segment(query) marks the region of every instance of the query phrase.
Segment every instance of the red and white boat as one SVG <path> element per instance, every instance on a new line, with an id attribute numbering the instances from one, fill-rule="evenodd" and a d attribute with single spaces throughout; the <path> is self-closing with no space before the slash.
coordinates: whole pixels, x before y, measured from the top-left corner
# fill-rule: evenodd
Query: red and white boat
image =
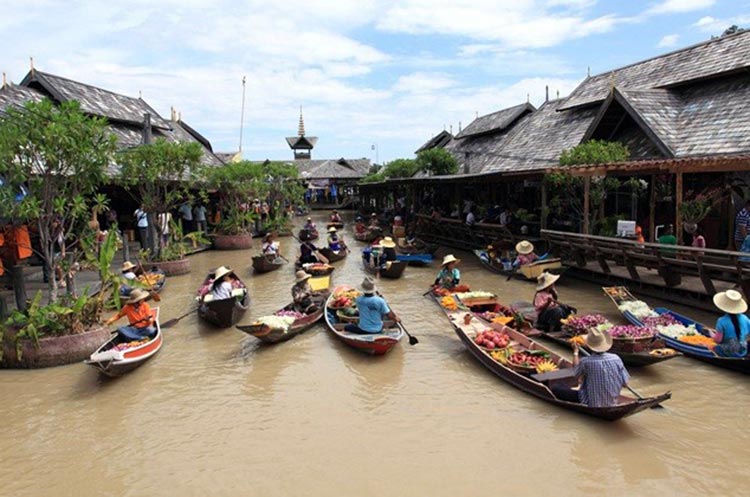
<path id="1" fill-rule="evenodd" d="M 353 289 L 349 286 L 343 285 L 335 288 L 326 302 L 325 322 L 328 327 L 337 338 L 347 345 L 366 353 L 374 355 L 383 355 L 392 349 L 401 339 L 405 334 L 402 328 L 396 323 L 391 321 L 384 323 L 385 327 L 382 333 L 364 334 L 351 333 L 344 330 L 346 323 L 340 322 L 335 310 L 330 307 L 335 295 L 340 292 Z"/>
<path id="2" fill-rule="evenodd" d="M 127 338 L 116 332 L 84 362 L 96 368 L 103 374 L 110 377 L 117 377 L 126 374 L 139 366 L 159 351 L 162 345 L 162 334 L 159 322 L 159 308 L 154 309 L 156 333 L 154 337 L 148 340 L 134 341 Z"/>

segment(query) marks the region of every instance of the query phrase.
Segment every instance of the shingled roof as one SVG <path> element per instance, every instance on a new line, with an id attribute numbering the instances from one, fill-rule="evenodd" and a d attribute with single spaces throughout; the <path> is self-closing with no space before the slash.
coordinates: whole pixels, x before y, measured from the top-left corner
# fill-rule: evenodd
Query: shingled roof
<path id="1" fill-rule="evenodd" d="M 163 118 L 141 98 L 130 97 L 65 78 L 36 70 L 31 70 L 19 85 L 37 89 L 47 93 L 54 100 L 58 102 L 75 100 L 79 102 L 82 111 L 88 114 L 107 118 L 107 120 L 132 124 L 138 124 L 143 122 L 145 114 L 150 114 L 152 127 L 164 129 L 170 129 L 170 124 Z"/>
<path id="2" fill-rule="evenodd" d="M 525 103 L 504 109 L 479 117 L 473 121 L 456 136 L 457 139 L 493 133 L 501 132 L 513 124 L 518 119 L 526 114 L 536 110 L 534 106 L 529 103 Z"/>
<path id="3" fill-rule="evenodd" d="M 20 109 L 29 101 L 39 102 L 45 98 L 43 94 L 35 90 L 10 83 L 0 88 L 0 116 L 7 115 L 6 108 L 13 108 Z"/>
<path id="4" fill-rule="evenodd" d="M 724 36 L 701 43 L 587 78 L 573 92 L 560 110 L 598 103 L 606 99 L 613 86 L 623 89 L 648 89 L 672 87 L 690 82 L 738 72 L 750 66 L 750 30 L 731 35 Z"/>
<path id="5" fill-rule="evenodd" d="M 371 164 L 369 159 L 342 159 L 327 159 L 322 160 L 306 159 L 300 159 L 291 161 L 299 170 L 301 175 L 308 179 L 358 179 L 363 177 L 369 173 Z"/>
<path id="6" fill-rule="evenodd" d="M 454 137 L 449 131 L 444 130 L 439 133 L 431 138 L 416 150 L 415 153 L 417 154 L 422 151 L 434 148 L 442 148 L 446 146 Z"/>

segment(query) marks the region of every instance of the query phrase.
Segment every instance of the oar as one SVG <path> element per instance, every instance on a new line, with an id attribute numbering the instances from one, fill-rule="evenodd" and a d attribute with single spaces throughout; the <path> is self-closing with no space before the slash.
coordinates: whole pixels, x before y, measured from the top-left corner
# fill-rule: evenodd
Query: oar
<path id="1" fill-rule="evenodd" d="M 163 328 L 170 328 L 177 324 L 179 321 L 186 317 L 194 312 L 196 312 L 198 308 L 197 307 L 176 318 L 171 319 L 160 326 Z"/>
<path id="2" fill-rule="evenodd" d="M 511 271 L 506 280 L 506 282 L 511 280 L 511 279 L 516 273 L 520 265 L 516 266 L 515 264 L 513 268 Z"/>
<path id="3" fill-rule="evenodd" d="M 405 327 L 401 322 L 397 322 L 398 327 L 409 337 L 409 344 L 413 346 L 419 343 L 419 341 L 415 336 L 411 335 Z"/>

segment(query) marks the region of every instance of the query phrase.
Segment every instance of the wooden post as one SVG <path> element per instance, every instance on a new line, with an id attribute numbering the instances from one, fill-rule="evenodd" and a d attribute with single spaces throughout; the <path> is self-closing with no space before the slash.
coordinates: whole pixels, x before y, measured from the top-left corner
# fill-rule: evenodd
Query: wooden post
<path id="1" fill-rule="evenodd" d="M 590 214 L 590 185 L 591 179 L 589 175 L 584 178 L 584 186 L 583 225 L 582 230 L 583 234 L 589 234 L 590 226 L 589 222 Z"/>
<path id="2" fill-rule="evenodd" d="M 24 268 L 20 265 L 15 265 L 10 268 L 11 277 L 11 281 L 14 291 L 16 303 L 16 308 L 21 311 L 25 311 L 27 307 L 27 298 L 25 280 L 23 272 Z"/>
<path id="3" fill-rule="evenodd" d="M 655 232 L 655 221 L 656 199 L 656 189 L 655 187 L 657 178 L 656 175 L 652 175 L 651 178 L 650 192 L 649 207 L 649 231 L 647 234 L 647 241 L 654 244 L 655 238 L 654 236 Z"/>
<path id="4" fill-rule="evenodd" d="M 9 314 L 8 309 L 7 300 L 5 295 L 0 295 L 0 320 L 5 321 Z"/>
<path id="5" fill-rule="evenodd" d="M 677 238 L 677 244 L 682 246 L 683 240 L 682 218 L 680 214 L 680 210 L 683 199 L 683 177 L 682 172 L 676 172 L 675 185 L 675 235 Z"/>
<path id="6" fill-rule="evenodd" d="M 127 235 L 126 237 L 122 231 L 121 233 L 121 237 L 123 244 L 123 262 L 128 261 L 130 258 L 129 241 L 127 237 Z"/>
<path id="7" fill-rule="evenodd" d="M 72 254 L 68 254 L 66 267 L 68 268 L 64 276 L 68 294 L 74 297 L 76 297 L 75 277 L 73 271 L 73 265 L 74 255 Z"/>
<path id="8" fill-rule="evenodd" d="M 541 224 L 541 230 L 547 229 L 547 185 L 542 178 L 541 189 L 541 214 L 540 218 Z"/>

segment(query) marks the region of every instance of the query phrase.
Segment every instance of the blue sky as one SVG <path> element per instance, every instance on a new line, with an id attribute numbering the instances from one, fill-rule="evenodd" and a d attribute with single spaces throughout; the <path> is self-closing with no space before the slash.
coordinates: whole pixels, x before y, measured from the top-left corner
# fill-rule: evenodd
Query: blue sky
<path id="1" fill-rule="evenodd" d="M 586 75 L 588 66 L 594 74 L 706 40 L 732 24 L 750 27 L 750 0 L 674 0 L 628 1 L 565 0 L 423 0 L 379 1 L 362 0 L 248 1 L 210 0 L 138 0 L 117 2 L 30 0 L 5 2 L 0 22 L 1 67 L 12 81 L 19 82 L 29 69 L 29 56 L 34 56 L 36 68 L 133 96 L 140 94 L 166 118 L 174 105 L 186 121 L 205 135 L 218 151 L 238 150 L 243 75 L 247 77 L 243 149 L 245 159 L 286 159 L 292 156 L 283 137 L 296 135 L 300 104 L 304 112 L 307 134 L 320 137 L 313 158 L 376 158 L 371 145 L 377 144 L 380 162 L 413 155 L 414 150 L 444 127 L 466 126 L 474 117 L 526 101 L 541 105 L 548 84 L 551 96 L 568 94 Z"/>

